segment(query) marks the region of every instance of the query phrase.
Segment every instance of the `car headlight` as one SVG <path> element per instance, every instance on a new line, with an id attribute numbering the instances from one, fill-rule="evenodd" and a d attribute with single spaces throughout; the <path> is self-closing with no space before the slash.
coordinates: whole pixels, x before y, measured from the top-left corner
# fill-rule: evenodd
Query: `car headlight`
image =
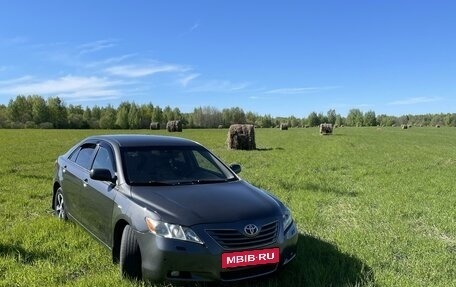
<path id="1" fill-rule="evenodd" d="M 283 225 L 285 231 L 291 224 L 292 224 L 293 220 L 291 213 L 291 211 L 287 208 L 282 217 L 283 217 Z"/>
<path id="2" fill-rule="evenodd" d="M 146 216 L 145 220 L 148 228 L 150 232 L 158 236 L 175 239 L 193 242 L 199 244 L 203 244 L 203 242 L 192 229 L 175 224 L 172 224 L 156 220 Z"/>

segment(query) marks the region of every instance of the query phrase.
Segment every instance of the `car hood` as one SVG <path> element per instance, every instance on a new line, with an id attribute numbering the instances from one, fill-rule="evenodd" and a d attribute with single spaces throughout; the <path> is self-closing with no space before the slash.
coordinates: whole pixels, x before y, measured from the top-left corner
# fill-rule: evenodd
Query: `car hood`
<path id="1" fill-rule="evenodd" d="M 277 216 L 281 216 L 281 204 L 274 198 L 262 190 L 257 188 L 242 180 L 234 182 L 172 186 L 147 187 L 137 186 L 132 187 L 132 196 L 139 204 L 159 214 L 163 221 L 189 226 L 204 223 L 215 223 L 232 222 L 242 220 L 263 218 Z"/>

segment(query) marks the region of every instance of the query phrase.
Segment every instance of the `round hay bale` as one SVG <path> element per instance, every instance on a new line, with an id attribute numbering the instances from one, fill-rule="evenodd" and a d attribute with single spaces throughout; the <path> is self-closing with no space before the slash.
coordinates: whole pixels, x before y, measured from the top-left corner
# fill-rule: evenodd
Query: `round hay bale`
<path id="1" fill-rule="evenodd" d="M 159 130 L 160 128 L 160 123 L 158 122 L 151 122 L 150 127 L 151 130 Z"/>
<path id="2" fill-rule="evenodd" d="M 229 149 L 244 150 L 256 150 L 255 136 L 254 125 L 248 124 L 232 124 L 229 129 L 227 139 L 228 147 Z"/>
<path id="3" fill-rule="evenodd" d="M 333 127 L 332 124 L 324 123 L 325 124 L 320 124 L 320 134 L 323 135 L 331 135 L 333 131 Z"/>
<path id="4" fill-rule="evenodd" d="M 440 125 L 437 125 L 434 127 L 439 128 L 440 128 Z"/>
<path id="5" fill-rule="evenodd" d="M 182 132 L 182 122 L 178 120 L 173 120 L 175 121 L 168 121 L 166 128 L 167 128 L 168 132 Z"/>
<path id="6" fill-rule="evenodd" d="M 281 123 L 280 126 L 280 130 L 288 130 L 288 124 L 286 123 Z"/>
<path id="7" fill-rule="evenodd" d="M 218 125 L 218 129 L 223 129 L 223 125 Z"/>

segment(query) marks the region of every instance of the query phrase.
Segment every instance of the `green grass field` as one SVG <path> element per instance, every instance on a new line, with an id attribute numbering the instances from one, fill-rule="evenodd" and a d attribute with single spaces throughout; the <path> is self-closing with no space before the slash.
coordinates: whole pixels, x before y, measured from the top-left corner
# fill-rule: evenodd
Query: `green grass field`
<path id="1" fill-rule="evenodd" d="M 275 129 L 256 129 L 257 151 L 231 151 L 226 148 L 226 130 L 186 130 L 175 135 L 195 140 L 206 146 L 227 163 L 238 162 L 243 166 L 242 177 L 254 184 L 275 194 L 290 207 L 298 224 L 300 234 L 297 259 L 278 274 L 257 280 L 239 283 L 232 286 L 456 286 L 456 128 L 414 128 L 407 130 L 396 128 L 337 128 L 333 136 L 320 136 L 316 128 L 282 131 Z M 111 131 L 51 130 L 0 130 L 0 286 L 155 286 L 150 283 L 126 281 L 120 278 L 119 267 L 111 262 L 110 253 L 76 224 L 59 222 L 51 213 L 50 202 L 53 169 L 55 158 L 85 136 L 106 133 Z M 152 133 L 145 131 L 113 131 L 117 133 Z M 180 286 L 163 282 L 156 286 Z M 162 131 L 154 133 L 169 134 Z"/>

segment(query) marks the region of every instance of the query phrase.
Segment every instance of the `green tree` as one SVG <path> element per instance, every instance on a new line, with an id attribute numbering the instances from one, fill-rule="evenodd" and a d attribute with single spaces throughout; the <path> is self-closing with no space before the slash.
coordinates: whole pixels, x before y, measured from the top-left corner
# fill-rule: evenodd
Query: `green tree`
<path id="1" fill-rule="evenodd" d="M 8 123 L 8 108 L 4 105 L 0 105 L 0 128 L 4 128 L 7 127 Z"/>
<path id="2" fill-rule="evenodd" d="M 271 115 L 269 114 L 267 114 L 262 117 L 262 127 L 266 128 L 270 128 L 273 127 L 273 119 Z"/>
<path id="3" fill-rule="evenodd" d="M 32 110 L 30 102 L 29 102 L 25 96 L 18 95 L 14 100 L 11 99 L 8 106 L 10 119 L 13 122 L 21 123 L 25 123 L 32 120 Z"/>
<path id="4" fill-rule="evenodd" d="M 343 119 L 341 115 L 339 114 L 337 114 L 335 120 L 335 125 L 340 126 L 344 125 Z"/>
<path id="5" fill-rule="evenodd" d="M 172 110 L 170 106 L 167 105 L 163 110 L 163 121 L 166 122 L 170 121 L 175 120 L 175 117 Z"/>
<path id="6" fill-rule="evenodd" d="M 363 113 L 358 109 L 351 109 L 348 114 L 346 120 L 346 125 L 351 126 L 356 126 L 358 127 L 363 126 Z"/>
<path id="7" fill-rule="evenodd" d="M 122 102 L 117 109 L 116 122 L 115 121 L 116 126 L 122 129 L 128 129 L 129 127 L 129 119 L 128 119 L 130 107 L 131 107 L 131 104 L 127 102 Z"/>
<path id="8" fill-rule="evenodd" d="M 59 97 L 52 97 L 47 100 L 47 101 L 49 112 L 49 117 L 50 121 L 54 126 L 56 128 L 65 128 L 68 126 L 67 111 L 67 110 L 64 104 Z"/>
<path id="9" fill-rule="evenodd" d="M 40 96 L 36 95 L 32 96 L 29 96 L 28 100 L 31 104 L 32 114 L 32 120 L 38 125 L 42 123 L 49 122 L 50 122 L 49 109 L 47 105 L 45 100 Z"/>
<path id="10" fill-rule="evenodd" d="M 100 109 L 100 118 L 99 122 L 100 128 L 105 129 L 114 129 L 116 125 L 116 110 L 110 105 L 109 104 L 106 108 Z"/>
<path id="11" fill-rule="evenodd" d="M 153 106 L 150 102 L 149 104 L 144 104 L 140 106 L 139 115 L 140 113 L 140 128 L 144 129 L 145 128 L 149 128 L 150 124 L 153 120 L 152 121 L 153 111 L 154 107 Z"/>
<path id="12" fill-rule="evenodd" d="M 140 125 L 140 116 L 138 106 L 134 103 L 132 104 L 131 105 L 128 114 L 128 125 L 130 129 L 138 129 Z"/>
<path id="13" fill-rule="evenodd" d="M 87 123 L 84 123 L 83 118 L 84 111 L 82 107 L 80 105 L 74 106 L 75 105 L 70 105 L 67 109 L 68 128 L 76 129 L 87 128 Z"/>
<path id="14" fill-rule="evenodd" d="M 161 108 L 158 105 L 154 107 L 153 112 L 152 121 L 154 122 L 163 123 L 163 112 Z"/>
<path id="15" fill-rule="evenodd" d="M 395 117 L 389 116 L 385 114 L 384 114 L 377 116 L 377 120 L 376 118 L 377 124 L 380 124 L 382 126 L 389 126 L 396 125 Z"/>
<path id="16" fill-rule="evenodd" d="M 363 122 L 365 126 L 376 126 L 377 124 L 376 116 L 374 111 L 370 110 L 364 114 L 364 118 Z"/>
<path id="17" fill-rule="evenodd" d="M 336 113 L 335 109 L 330 109 L 327 113 L 327 119 L 328 123 L 330 123 L 334 125 L 336 122 Z"/>
<path id="18" fill-rule="evenodd" d="M 320 111 L 319 115 L 318 113 L 319 123 L 328 123 L 328 119 L 327 116 L 326 116 L 322 113 Z"/>
<path id="19" fill-rule="evenodd" d="M 308 117 L 307 120 L 308 125 L 312 127 L 318 126 L 321 123 L 319 118 L 317 114 L 315 112 L 311 112 Z"/>
<path id="20" fill-rule="evenodd" d="M 258 116 L 254 113 L 250 111 L 248 112 L 247 112 L 245 116 L 246 118 L 246 123 L 251 124 L 255 124 L 256 121 Z"/>

